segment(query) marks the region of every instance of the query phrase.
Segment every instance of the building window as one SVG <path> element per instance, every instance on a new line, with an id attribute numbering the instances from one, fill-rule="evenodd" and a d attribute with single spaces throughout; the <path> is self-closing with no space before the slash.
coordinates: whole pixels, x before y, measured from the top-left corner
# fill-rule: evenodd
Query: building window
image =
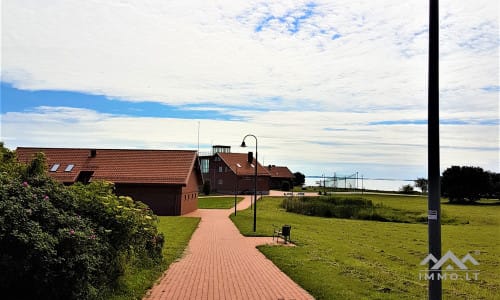
<path id="1" fill-rule="evenodd" d="M 223 184 L 223 180 L 222 179 L 218 179 L 217 183 L 220 185 L 222 185 Z"/>
<path id="2" fill-rule="evenodd" d="M 202 160 L 201 158 L 201 169 L 202 173 L 209 173 L 209 159 L 207 159 L 203 158 Z"/>
<path id="3" fill-rule="evenodd" d="M 61 164 L 55 164 L 51 167 L 50 172 L 56 172 L 60 165 Z"/>
<path id="4" fill-rule="evenodd" d="M 74 164 L 69 164 L 64 171 L 67 172 L 71 172 L 74 167 Z"/>
<path id="5" fill-rule="evenodd" d="M 218 169 L 219 173 L 222 173 L 223 171 L 223 167 L 221 166 L 220 165 Z"/>
<path id="6" fill-rule="evenodd" d="M 84 184 L 88 184 L 90 182 L 94 172 L 92 171 L 80 171 L 79 175 L 78 176 L 76 181 Z"/>

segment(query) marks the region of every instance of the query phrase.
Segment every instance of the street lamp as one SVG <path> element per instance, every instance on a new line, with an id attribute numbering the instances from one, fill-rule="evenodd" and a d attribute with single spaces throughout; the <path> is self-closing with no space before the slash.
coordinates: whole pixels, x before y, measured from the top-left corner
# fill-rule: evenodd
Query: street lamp
<path id="1" fill-rule="evenodd" d="M 239 164 L 236 165 L 236 170 L 235 175 L 236 173 L 235 191 L 234 206 L 234 213 L 236 217 L 237 209 L 237 202 L 238 186 L 238 172 Z"/>
<path id="2" fill-rule="evenodd" d="M 258 142 L 256 136 L 252 134 L 247 134 L 243 139 L 242 144 L 241 142 L 241 147 L 246 147 L 245 139 L 249 136 L 251 136 L 256 139 L 255 140 L 256 143 L 255 148 L 255 162 L 254 167 L 255 171 L 254 176 L 254 214 L 253 227 L 253 231 L 256 232 L 256 215 L 257 207 L 256 209 L 257 193 L 257 172 L 258 156 L 257 152 L 258 146 L 257 147 Z"/>

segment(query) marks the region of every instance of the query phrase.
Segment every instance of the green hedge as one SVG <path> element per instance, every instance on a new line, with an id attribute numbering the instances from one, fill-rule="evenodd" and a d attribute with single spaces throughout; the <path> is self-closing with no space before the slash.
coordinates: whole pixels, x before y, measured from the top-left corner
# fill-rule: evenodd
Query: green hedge
<path id="1" fill-rule="evenodd" d="M 424 223 L 428 220 L 419 213 L 410 211 L 400 210 L 384 206 L 381 204 L 375 204 L 370 200 L 359 197 L 320 196 L 318 197 L 305 197 L 285 198 L 282 202 L 281 206 L 286 209 L 286 211 L 305 215 L 332 218 L 343 218 L 380 221 L 389 222 L 418 223 Z M 451 222 L 455 220 L 446 220 L 446 222 Z"/>
<path id="2" fill-rule="evenodd" d="M 361 198 L 344 198 L 329 196 L 323 197 L 305 197 L 285 198 L 282 203 L 282 207 L 286 209 L 287 212 L 292 212 L 307 215 L 324 217 L 347 218 L 357 218 L 362 215 L 366 217 L 366 213 L 371 213 L 374 207 L 372 201 Z"/>

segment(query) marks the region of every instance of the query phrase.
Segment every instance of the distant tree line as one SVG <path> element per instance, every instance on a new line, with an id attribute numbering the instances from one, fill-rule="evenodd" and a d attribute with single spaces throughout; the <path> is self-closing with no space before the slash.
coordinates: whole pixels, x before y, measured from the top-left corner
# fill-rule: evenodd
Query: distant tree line
<path id="1" fill-rule="evenodd" d="M 500 201 L 500 174 L 488 171 L 484 171 L 481 167 L 463 166 L 452 166 L 444 171 L 441 180 L 441 196 L 448 198 L 451 203 L 473 203 L 482 198 L 499 199 Z"/>
<path id="2" fill-rule="evenodd" d="M 496 199 L 500 200 L 500 174 L 488 171 L 484 171 L 481 167 L 465 166 L 453 166 L 446 169 L 441 176 L 441 196 L 449 199 L 449 203 L 473 203 L 482 198 Z M 424 178 L 418 178 L 415 182 L 415 186 L 421 189 L 423 193 L 426 193 L 428 189 L 428 180 Z M 410 185 L 401 187 L 401 192 L 405 192 L 409 193 L 413 191 Z"/>

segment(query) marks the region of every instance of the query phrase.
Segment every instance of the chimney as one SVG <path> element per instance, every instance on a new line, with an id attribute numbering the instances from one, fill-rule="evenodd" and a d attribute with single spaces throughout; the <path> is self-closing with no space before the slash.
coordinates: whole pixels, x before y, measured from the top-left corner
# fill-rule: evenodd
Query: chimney
<path id="1" fill-rule="evenodd" d="M 253 163 L 253 152 L 248 152 L 248 159 L 247 157 L 248 163 Z"/>
<path id="2" fill-rule="evenodd" d="M 91 149 L 89 155 L 90 158 L 92 158 L 96 157 L 96 151 L 97 153 L 96 149 Z"/>

